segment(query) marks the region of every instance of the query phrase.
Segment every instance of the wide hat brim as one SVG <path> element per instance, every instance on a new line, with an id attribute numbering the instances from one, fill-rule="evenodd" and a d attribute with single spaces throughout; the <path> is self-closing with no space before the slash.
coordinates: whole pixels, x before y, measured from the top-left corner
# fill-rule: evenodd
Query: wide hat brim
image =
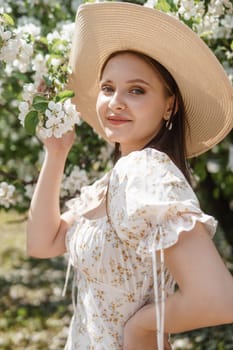
<path id="1" fill-rule="evenodd" d="M 96 103 L 99 87 L 98 81 L 102 65 L 112 52 L 124 50 L 139 51 L 157 60 L 172 74 L 178 85 L 184 101 L 187 121 L 185 135 L 186 141 L 187 157 L 193 157 L 203 153 L 221 141 L 231 130 L 233 126 L 233 88 L 221 65 L 206 44 L 187 26 L 175 18 L 157 10 L 129 3 L 115 2 L 107 2 L 81 5 L 77 12 L 75 29 L 70 57 L 70 64 L 72 71 L 69 81 L 69 87 L 75 91 L 73 102 L 84 120 L 106 139 L 104 133 L 99 123 L 96 111 Z"/>

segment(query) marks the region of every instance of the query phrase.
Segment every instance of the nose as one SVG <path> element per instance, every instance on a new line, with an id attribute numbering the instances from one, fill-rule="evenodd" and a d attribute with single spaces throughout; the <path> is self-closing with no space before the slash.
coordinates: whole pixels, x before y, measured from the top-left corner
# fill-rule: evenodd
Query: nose
<path id="1" fill-rule="evenodd" d="M 117 92 L 115 92 L 111 97 L 109 103 L 109 108 L 113 111 L 121 111 L 125 109 L 126 109 L 126 104 L 122 96 Z"/>

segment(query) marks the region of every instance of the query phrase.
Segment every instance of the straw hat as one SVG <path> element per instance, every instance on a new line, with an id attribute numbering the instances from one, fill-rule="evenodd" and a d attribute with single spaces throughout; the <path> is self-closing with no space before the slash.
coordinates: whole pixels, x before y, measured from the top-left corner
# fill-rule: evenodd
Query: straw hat
<path id="1" fill-rule="evenodd" d="M 180 89 L 185 105 L 190 132 L 186 129 L 186 135 L 187 157 L 196 156 L 206 151 L 219 142 L 229 133 L 233 126 L 233 89 L 222 67 L 211 51 L 193 31 L 177 19 L 157 10 L 129 3 L 115 2 L 105 2 L 81 5 L 78 10 L 72 48 L 70 58 L 70 64 L 72 71 L 69 82 L 69 87 L 75 91 L 75 96 L 73 100 L 81 114 L 82 118 L 104 137 L 102 129 L 98 121 L 96 110 L 96 102 L 98 91 L 98 80 L 101 68 L 103 64 L 110 54 L 116 51 L 127 50 L 139 51 L 157 60 L 172 74 Z"/>

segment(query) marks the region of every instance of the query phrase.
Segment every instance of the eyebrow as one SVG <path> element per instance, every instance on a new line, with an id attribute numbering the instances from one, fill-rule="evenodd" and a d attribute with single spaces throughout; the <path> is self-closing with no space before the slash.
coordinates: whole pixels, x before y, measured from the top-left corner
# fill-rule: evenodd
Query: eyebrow
<path id="1" fill-rule="evenodd" d="M 148 86 L 151 86 L 149 83 L 144 80 L 140 78 L 134 78 L 136 79 L 132 79 L 125 82 L 129 84 L 134 83 L 141 83 Z M 112 83 L 112 80 L 108 79 L 106 80 L 101 80 L 100 83 Z"/>
<path id="2" fill-rule="evenodd" d="M 127 83 L 142 83 L 148 86 L 150 86 L 150 84 L 144 80 L 139 78 L 135 78 L 137 79 L 128 80 Z"/>

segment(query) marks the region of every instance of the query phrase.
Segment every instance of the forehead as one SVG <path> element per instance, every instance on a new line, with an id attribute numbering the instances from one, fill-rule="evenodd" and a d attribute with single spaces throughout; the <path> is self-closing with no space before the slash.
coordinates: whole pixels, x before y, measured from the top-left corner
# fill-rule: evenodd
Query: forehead
<path id="1" fill-rule="evenodd" d="M 101 78 L 103 78 L 108 75 L 115 75 L 123 74 L 126 76 L 135 74 L 139 77 L 143 75 L 148 77 L 148 78 L 152 77 L 161 80 L 160 75 L 157 71 L 155 67 L 144 59 L 136 54 L 132 53 L 117 53 L 109 58 L 103 67 L 102 71 Z"/>

